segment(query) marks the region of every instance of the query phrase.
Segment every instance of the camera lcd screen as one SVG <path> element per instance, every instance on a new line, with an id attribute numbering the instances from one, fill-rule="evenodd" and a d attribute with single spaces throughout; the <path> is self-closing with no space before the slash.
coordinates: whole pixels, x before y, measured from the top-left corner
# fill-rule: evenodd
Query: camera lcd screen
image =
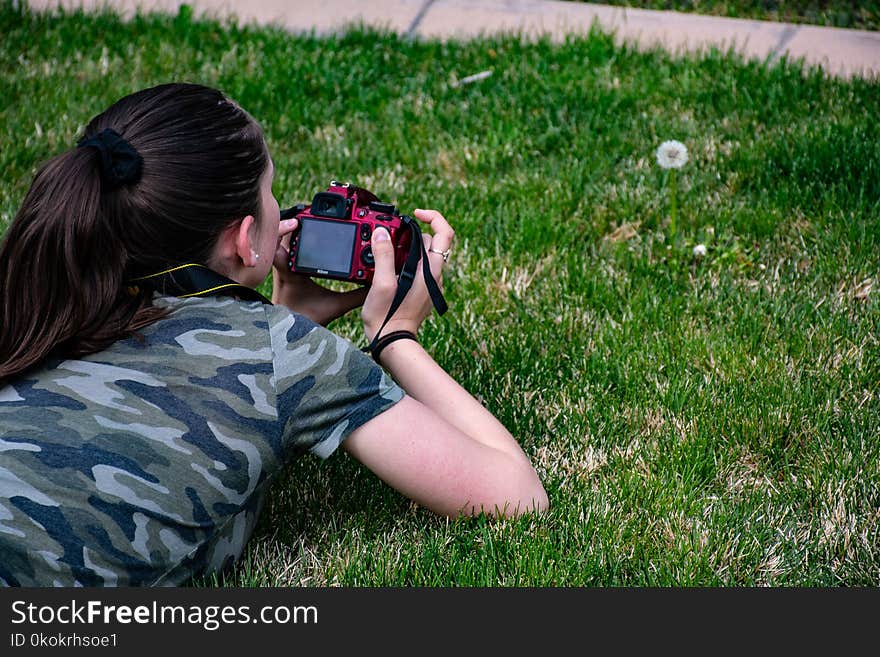
<path id="1" fill-rule="evenodd" d="M 346 277 L 350 274 L 354 247 L 358 224 L 350 222 L 330 221 L 304 218 L 301 223 L 296 262 L 297 269 L 317 271 Z"/>

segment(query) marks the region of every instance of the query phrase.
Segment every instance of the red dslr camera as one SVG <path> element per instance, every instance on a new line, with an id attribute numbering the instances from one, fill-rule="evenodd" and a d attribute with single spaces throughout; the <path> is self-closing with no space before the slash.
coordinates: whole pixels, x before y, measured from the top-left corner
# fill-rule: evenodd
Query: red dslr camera
<path id="1" fill-rule="evenodd" d="M 315 277 L 338 279 L 365 284 L 372 282 L 374 271 L 374 259 L 371 246 L 371 235 L 377 227 L 383 227 L 389 232 L 394 249 L 396 273 L 400 273 L 409 253 L 412 240 L 412 232 L 404 224 L 413 221 L 407 217 L 401 217 L 396 207 L 392 204 L 382 202 L 371 192 L 347 183 L 332 181 L 327 191 L 316 193 L 310 205 L 301 205 L 282 211 L 281 219 L 297 217 L 299 221 L 297 229 L 291 234 L 288 264 L 291 271 Z"/>

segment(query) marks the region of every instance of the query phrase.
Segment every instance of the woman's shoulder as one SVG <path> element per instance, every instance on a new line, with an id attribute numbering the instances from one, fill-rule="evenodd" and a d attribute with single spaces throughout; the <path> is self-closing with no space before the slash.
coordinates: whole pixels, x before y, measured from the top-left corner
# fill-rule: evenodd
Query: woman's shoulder
<path id="1" fill-rule="evenodd" d="M 185 298 L 158 296 L 154 298 L 154 305 L 172 310 L 169 316 L 154 325 L 155 330 L 163 332 L 194 329 L 222 331 L 249 329 L 257 329 L 257 334 L 261 331 L 293 341 L 316 330 L 329 333 L 326 329 L 310 319 L 283 306 L 253 301 L 243 301 L 230 297 L 189 297 Z"/>
<path id="2" fill-rule="evenodd" d="M 271 321 L 263 305 L 258 302 L 242 302 L 230 297 L 190 298 L 156 297 L 153 305 L 171 310 L 167 316 L 142 330 L 139 335 L 133 336 L 119 345 L 120 350 L 151 351 L 181 351 L 185 354 L 202 357 L 212 355 L 225 360 L 230 358 L 249 360 L 256 358 L 262 360 L 271 359 L 270 340 L 269 334 Z"/>
<path id="3" fill-rule="evenodd" d="M 163 395 L 187 395 L 187 404 L 203 393 L 210 398 L 218 391 L 242 386 L 242 379 L 254 388 L 263 379 L 270 380 L 273 373 L 273 354 L 267 317 L 260 304 L 241 303 L 231 298 L 189 299 L 156 296 L 153 304 L 173 311 L 165 317 L 100 351 L 74 358 L 49 358 L 38 367 L 8 383 L 15 389 L 20 405 L 56 405 L 72 409 L 87 408 L 106 400 L 111 407 L 136 408 L 138 415 L 148 419 L 156 408 L 163 408 L 168 400 L 157 399 Z M 264 386 L 268 395 L 273 391 L 267 382 Z M 12 397 L 8 389 L 5 397 Z"/>
<path id="4" fill-rule="evenodd" d="M 258 301 L 244 301 L 228 296 L 196 297 L 176 297 L 156 295 L 153 299 L 154 306 L 170 309 L 170 314 L 156 325 L 167 324 L 169 319 L 179 322 L 200 323 L 226 323 L 234 325 L 247 324 L 255 324 L 266 329 L 266 308 L 277 308 L 269 304 L 265 304 Z"/>

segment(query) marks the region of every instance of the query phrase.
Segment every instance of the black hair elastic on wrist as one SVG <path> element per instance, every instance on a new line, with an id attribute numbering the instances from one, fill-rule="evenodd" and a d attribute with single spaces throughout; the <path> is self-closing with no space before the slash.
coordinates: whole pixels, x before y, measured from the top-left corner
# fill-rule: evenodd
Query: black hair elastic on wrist
<path id="1" fill-rule="evenodd" d="M 102 183 L 108 191 L 138 182 L 141 178 L 143 161 L 141 156 L 128 141 L 112 129 L 108 128 L 91 137 L 81 139 L 76 145 L 81 148 L 88 147 L 96 148 L 100 155 L 100 172 Z"/>
<path id="2" fill-rule="evenodd" d="M 373 358 L 379 364 L 379 356 L 383 349 L 390 344 L 398 340 L 405 339 L 409 339 L 417 342 L 417 338 L 416 335 L 408 331 L 394 331 L 376 340 L 374 345 L 370 351 Z"/>

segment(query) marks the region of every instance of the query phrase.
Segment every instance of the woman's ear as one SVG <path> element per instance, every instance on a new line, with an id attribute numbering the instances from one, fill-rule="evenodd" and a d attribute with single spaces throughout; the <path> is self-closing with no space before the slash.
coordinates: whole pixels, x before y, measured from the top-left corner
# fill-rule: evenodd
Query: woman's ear
<path id="1" fill-rule="evenodd" d="M 257 265 L 259 257 L 255 250 L 255 245 L 252 235 L 256 230 L 255 219 L 251 214 L 233 223 L 220 234 L 215 255 L 219 265 L 227 272 L 233 272 L 240 267 L 253 267 Z"/>

